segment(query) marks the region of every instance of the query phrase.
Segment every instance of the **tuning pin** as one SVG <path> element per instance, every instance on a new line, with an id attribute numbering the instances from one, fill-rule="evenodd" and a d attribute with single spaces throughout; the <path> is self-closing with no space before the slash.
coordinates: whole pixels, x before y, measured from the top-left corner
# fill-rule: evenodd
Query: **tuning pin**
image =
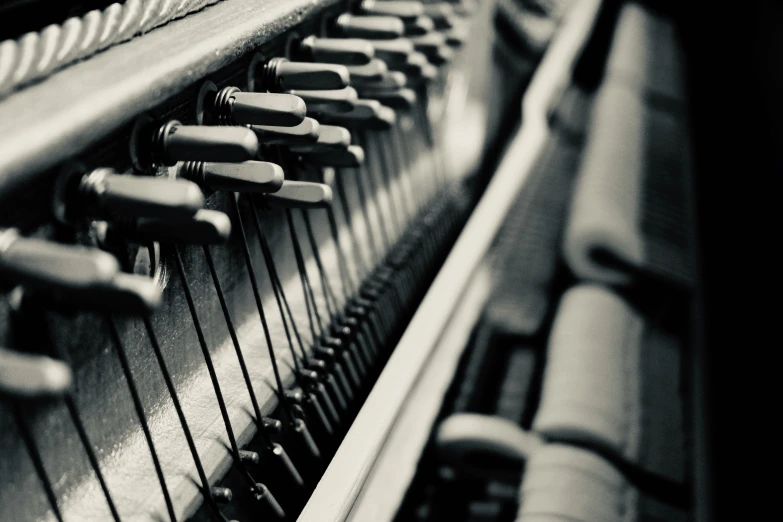
<path id="1" fill-rule="evenodd" d="M 255 134 L 247 128 L 237 127 L 186 126 L 173 119 L 161 127 L 154 137 L 153 144 L 153 162 L 164 165 L 174 165 L 179 161 L 204 161 L 227 162 L 240 162 L 252 159 L 257 155 L 259 145 Z"/>
<path id="2" fill-rule="evenodd" d="M 367 15 L 382 16 L 392 16 L 397 17 L 405 21 L 412 21 L 425 12 L 420 1 L 387 0 L 382 1 L 374 0 L 363 0 L 359 6 L 359 10 Z"/>
<path id="3" fill-rule="evenodd" d="M 414 46 L 411 40 L 407 38 L 400 38 L 392 40 L 385 40 L 374 43 L 376 57 L 386 62 L 388 66 L 406 63 L 410 54 L 415 50 Z"/>
<path id="4" fill-rule="evenodd" d="M 263 429 L 269 433 L 278 434 L 282 432 L 283 426 L 282 422 L 280 420 L 269 417 L 262 417 L 262 425 Z"/>
<path id="5" fill-rule="evenodd" d="M 317 142 L 310 145 L 291 147 L 290 151 L 299 153 L 308 152 L 324 152 L 334 150 L 342 150 L 348 148 L 351 142 L 351 134 L 349 130 L 343 127 L 328 125 L 321 125 L 319 137 Z"/>
<path id="6" fill-rule="evenodd" d="M 300 42 L 295 54 L 307 60 L 316 62 L 349 65 L 366 65 L 374 56 L 374 49 L 371 41 L 355 38 L 342 39 L 334 38 L 319 38 L 315 36 L 309 36 Z"/>
<path id="7" fill-rule="evenodd" d="M 133 217 L 152 217 L 170 219 L 186 219 L 203 207 L 204 197 L 199 187 L 190 181 L 148 176 L 121 175 L 108 168 L 99 168 L 85 175 L 67 175 L 59 184 L 55 199 L 55 214 L 61 221 L 70 222 L 88 217 L 102 219 Z"/>
<path id="8" fill-rule="evenodd" d="M 356 145 L 351 145 L 346 148 L 338 150 L 308 152 L 304 158 L 306 162 L 321 166 L 349 168 L 354 168 L 358 167 L 364 162 L 365 156 L 363 148 Z"/>
<path id="9" fill-rule="evenodd" d="M 228 504 L 232 501 L 233 497 L 233 493 L 231 489 L 224 487 L 220 487 L 214 486 L 210 488 L 210 493 L 212 498 L 216 503 L 221 504 Z"/>
<path id="10" fill-rule="evenodd" d="M 133 315 L 140 315 L 147 314 L 153 311 L 160 305 L 162 297 L 161 289 L 148 277 L 118 272 L 109 283 L 96 285 L 76 291 L 62 292 L 55 288 L 34 290 L 25 293 L 28 298 L 44 307 L 65 313 L 71 313 L 77 310 L 85 310 L 106 313 L 115 313 Z"/>
<path id="11" fill-rule="evenodd" d="M 383 74 L 380 79 L 372 82 L 363 83 L 357 86 L 359 93 L 363 95 L 364 91 L 370 90 L 374 92 L 384 90 L 396 90 L 405 87 L 407 83 L 407 78 L 404 73 L 397 71 L 389 71 Z"/>
<path id="12" fill-rule="evenodd" d="M 454 23 L 453 19 L 455 15 L 453 6 L 451 4 L 444 2 L 438 2 L 440 3 L 423 4 L 424 14 L 430 18 L 434 22 L 436 29 L 449 29 L 453 27 Z"/>
<path id="13" fill-rule="evenodd" d="M 359 125 L 363 128 L 373 130 L 384 130 L 392 128 L 396 122 L 396 116 L 393 109 L 384 106 L 376 100 L 361 99 L 357 101 L 353 110 L 346 113 L 330 115 L 329 119 L 338 124 L 348 126 L 355 126 Z"/>
<path id="14" fill-rule="evenodd" d="M 348 67 L 351 77 L 351 81 L 353 85 L 368 83 L 380 80 L 389 69 L 386 63 L 382 60 L 375 58 L 368 64 L 364 66 L 358 66 Z"/>
<path id="15" fill-rule="evenodd" d="M 324 63 L 292 62 L 285 58 L 278 57 L 270 60 L 263 68 L 261 84 L 265 88 L 271 91 L 284 92 L 294 89 L 316 90 L 341 89 L 349 85 L 349 75 L 347 69 L 342 65 Z"/>
<path id="16" fill-rule="evenodd" d="M 256 126 L 250 126 L 250 129 L 255 132 L 261 142 L 265 145 L 298 145 L 314 143 L 318 140 L 320 124 L 317 120 L 308 117 L 300 124 L 294 127 Z"/>
<path id="17" fill-rule="evenodd" d="M 404 23 L 399 17 L 391 16 L 359 16 L 345 13 L 338 17 L 335 23 L 335 28 L 338 33 L 347 37 L 360 38 L 364 38 L 372 40 L 378 40 L 391 39 L 401 37 L 404 33 Z"/>
<path id="18" fill-rule="evenodd" d="M 216 123 L 223 125 L 261 125 L 292 126 L 300 124 L 306 116 L 307 106 L 301 98 L 290 94 L 272 93 L 256 93 L 242 92 L 236 87 L 226 87 L 217 92 L 212 103 L 211 116 Z"/>
<path id="19" fill-rule="evenodd" d="M 474 13 L 478 9 L 478 5 L 472 0 L 461 0 L 456 2 L 457 3 L 452 2 L 452 6 L 455 14 L 462 16 L 468 16 Z"/>
<path id="20" fill-rule="evenodd" d="M 452 47 L 461 47 L 467 39 L 468 35 L 466 31 L 456 27 L 450 30 L 443 33 L 445 38 L 446 44 Z"/>
<path id="21" fill-rule="evenodd" d="M 47 241 L 20 237 L 15 229 L 0 229 L 0 275 L 3 281 L 30 287 L 53 288 L 69 291 L 75 291 L 88 289 L 111 282 L 119 271 L 119 264 L 112 255 L 94 248 L 78 246 L 67 246 Z"/>
<path id="22" fill-rule="evenodd" d="M 261 459 L 259 453 L 254 451 L 246 450 L 239 450 L 239 454 L 240 460 L 243 464 L 254 465 L 254 466 L 259 464 Z"/>
<path id="23" fill-rule="evenodd" d="M 67 391 L 72 381 L 72 374 L 70 368 L 62 362 L 43 356 L 13 351 L 0 347 L 0 393 L 15 397 L 24 398 L 59 395 Z"/>
<path id="24" fill-rule="evenodd" d="M 409 110 L 415 105 L 417 97 L 414 90 L 407 88 L 403 88 L 392 90 L 373 90 L 363 91 L 363 96 L 379 101 L 380 103 L 393 109 Z"/>
<path id="25" fill-rule="evenodd" d="M 273 208 L 328 208 L 331 204 L 333 195 L 331 188 L 327 185 L 316 183 L 297 181 L 290 181 L 286 180 L 283 184 L 283 186 L 277 193 L 265 195 L 263 199 L 268 207 Z"/>
<path id="26" fill-rule="evenodd" d="M 290 91 L 306 101 L 308 110 L 315 112 L 326 111 L 345 112 L 351 110 L 355 101 L 359 98 L 356 90 L 352 87 L 347 87 L 343 89 L 329 90 L 304 90 Z M 367 66 L 358 66 L 362 68 Z"/>
<path id="27" fill-rule="evenodd" d="M 143 218 L 138 220 L 134 223 L 117 231 L 127 239 L 144 244 L 152 241 L 191 244 L 217 244 L 224 243 L 229 238 L 231 230 L 231 222 L 227 215 L 222 212 L 203 209 L 187 220 L 172 222 L 174 221 Z"/>
<path id="28" fill-rule="evenodd" d="M 435 29 L 435 25 L 432 19 L 427 16 L 420 16 L 415 19 L 405 24 L 405 36 L 419 36 L 424 35 Z"/>
<path id="29" fill-rule="evenodd" d="M 409 55 L 406 62 L 400 66 L 390 67 L 394 70 L 398 70 L 406 73 L 409 78 L 417 79 L 421 78 L 426 79 L 433 79 L 437 74 L 437 68 L 432 65 L 424 54 L 417 51 L 415 51 Z"/>
<path id="30" fill-rule="evenodd" d="M 436 65 L 440 65 L 449 61 L 453 58 L 454 51 L 446 44 L 446 37 L 442 34 L 437 32 L 433 32 L 422 36 L 411 37 L 410 40 L 415 50 L 422 53 L 427 57 L 429 61 Z"/>
<path id="31" fill-rule="evenodd" d="M 205 192 L 210 193 L 221 191 L 257 193 L 275 192 L 281 187 L 284 179 L 283 169 L 278 165 L 273 163 L 260 161 L 249 161 L 240 163 L 185 162 L 180 167 L 179 176 L 198 184 Z"/>

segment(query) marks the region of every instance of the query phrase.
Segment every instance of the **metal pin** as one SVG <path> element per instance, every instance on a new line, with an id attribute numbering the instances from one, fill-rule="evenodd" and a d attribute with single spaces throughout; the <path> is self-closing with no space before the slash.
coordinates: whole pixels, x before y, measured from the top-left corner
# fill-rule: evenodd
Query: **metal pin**
<path id="1" fill-rule="evenodd" d="M 365 161 L 365 154 L 363 148 L 357 145 L 352 145 L 343 149 L 307 152 L 303 152 L 303 161 L 316 165 L 323 166 L 354 168 L 358 167 Z"/>
<path id="2" fill-rule="evenodd" d="M 160 242 L 176 242 L 186 244 L 216 244 L 225 242 L 231 234 L 231 222 L 227 215 L 222 212 L 204 209 L 199 211 L 189 219 L 180 221 L 173 221 L 157 219 L 140 219 L 129 225 L 115 230 L 110 228 L 110 233 L 122 234 L 128 240 L 143 244 L 148 244 L 155 241 Z"/>
<path id="3" fill-rule="evenodd" d="M 259 140 L 265 145 L 282 145 L 284 146 L 314 143 L 318 140 L 320 123 L 316 120 L 308 117 L 300 124 L 294 127 L 287 127 L 265 126 L 254 125 L 249 127 L 257 135 Z"/>
<path id="4" fill-rule="evenodd" d="M 83 290 L 110 283 L 119 271 L 119 264 L 113 256 L 98 249 L 73 245 L 68 246 L 42 240 L 21 237 L 16 229 L 0 229 L 0 275 L 5 283 L 19 284 L 37 288 L 50 288 L 54 287 L 64 290 Z"/>
<path id="5" fill-rule="evenodd" d="M 300 124 L 306 116 L 307 107 L 304 101 L 295 95 L 278 93 L 254 93 L 242 92 L 236 87 L 225 87 L 216 93 L 213 101 L 211 115 L 215 122 L 222 125 L 269 125 L 289 127 Z"/>
<path id="6" fill-rule="evenodd" d="M 440 65 L 453 59 L 454 51 L 446 44 L 446 38 L 443 34 L 436 32 L 432 32 L 422 36 L 411 37 L 410 40 L 416 51 L 423 53 L 427 57 L 429 61 L 436 65 Z"/>
<path id="7" fill-rule="evenodd" d="M 333 114 L 329 115 L 329 122 L 348 127 L 359 127 L 369 130 L 385 130 L 393 127 L 396 122 L 396 113 L 390 108 L 382 105 L 376 100 L 359 99 L 351 112 L 338 114 Z"/>
<path id="8" fill-rule="evenodd" d="M 352 87 L 347 87 L 343 89 L 323 90 L 295 90 L 290 92 L 302 98 L 307 104 L 308 111 L 313 112 L 329 111 L 340 112 L 350 111 L 358 97 L 356 90 Z"/>
<path id="9" fill-rule="evenodd" d="M 417 98 L 415 91 L 408 88 L 401 88 L 392 90 L 379 90 L 369 89 L 361 91 L 364 97 L 377 100 L 384 105 L 392 108 L 396 110 L 409 110 L 413 108 L 416 102 Z"/>
<path id="10" fill-rule="evenodd" d="M 406 21 L 413 20 L 424 13 L 422 3 L 418 1 L 388 0 L 381 1 L 375 0 L 363 0 L 359 7 L 360 11 L 369 15 L 384 16 L 394 16 Z"/>
<path id="11" fill-rule="evenodd" d="M 284 58 L 272 58 L 263 68 L 261 85 L 270 91 L 281 92 L 298 89 L 309 90 L 316 90 L 341 89 L 349 85 L 349 74 L 345 66 L 341 65 L 324 63 L 292 62 Z"/>
<path id="12" fill-rule="evenodd" d="M 153 142 L 153 161 L 159 164 L 172 166 L 181 161 L 241 162 L 253 159 L 258 151 L 259 143 L 254 133 L 245 127 L 228 127 L 186 126 L 173 119 L 161 127 L 154 137 Z"/>
<path id="13" fill-rule="evenodd" d="M 315 62 L 330 63 L 346 65 L 365 65 L 374 57 L 374 49 L 371 41 L 355 38 L 346 39 L 328 38 L 321 38 L 314 36 L 309 36 L 300 42 L 296 53 L 307 59 Z"/>
<path id="14" fill-rule="evenodd" d="M 419 36 L 424 35 L 435 29 L 435 23 L 430 17 L 422 15 L 416 18 L 416 19 L 406 23 L 405 28 L 405 32 L 406 36 Z"/>
<path id="15" fill-rule="evenodd" d="M 408 76 L 412 78 L 421 78 L 426 67 L 432 67 L 432 65 L 424 54 L 417 51 L 415 51 L 409 54 L 405 63 L 391 67 L 392 70 L 398 70 L 405 73 Z"/>
<path id="16" fill-rule="evenodd" d="M 397 38 L 397 39 L 374 42 L 376 57 L 387 63 L 387 66 L 399 65 L 407 62 L 409 55 L 416 50 L 412 41 L 408 38 Z"/>
<path id="17" fill-rule="evenodd" d="M 76 310 L 84 310 L 131 315 L 145 315 L 151 313 L 160 305 L 162 297 L 161 289 L 148 277 L 123 273 L 117 273 L 109 283 L 94 286 L 84 290 L 63 292 L 53 288 L 29 290 L 24 293 L 33 302 L 40 306 L 67 314 L 72 313 Z"/>
<path id="18" fill-rule="evenodd" d="M 360 66 L 348 66 L 352 84 L 356 84 L 358 82 L 365 82 L 379 80 L 388 69 L 386 62 L 378 58 L 373 58 L 368 64 Z"/>
<path id="19" fill-rule="evenodd" d="M 216 502 L 222 504 L 226 504 L 230 503 L 233 498 L 233 494 L 232 490 L 228 488 L 214 486 L 210 488 L 211 494 L 215 501 Z"/>
<path id="20" fill-rule="evenodd" d="M 378 80 L 370 82 L 363 82 L 357 85 L 357 88 L 360 94 L 364 97 L 364 92 L 369 91 L 397 90 L 406 86 L 407 82 L 407 77 L 403 72 L 395 71 L 389 71 L 383 74 Z"/>
<path id="21" fill-rule="evenodd" d="M 283 186 L 277 193 L 265 195 L 263 202 L 270 208 L 324 208 L 331 205 L 332 197 L 332 189 L 327 185 L 316 183 L 286 180 L 283 184 Z"/>
<path id="22" fill-rule="evenodd" d="M 443 33 L 446 40 L 446 44 L 452 47 L 460 47 L 464 44 L 468 37 L 467 31 L 460 28 L 456 27 L 450 30 Z"/>
<path id="23" fill-rule="evenodd" d="M 389 16 L 359 16 L 346 13 L 339 16 L 336 21 L 335 26 L 336 31 L 340 34 L 348 37 L 365 38 L 372 40 L 390 39 L 399 37 L 404 34 L 404 23 L 399 17 Z"/>
<path id="24" fill-rule="evenodd" d="M 455 15 L 453 6 L 446 2 L 441 2 L 437 3 L 423 4 L 424 14 L 432 19 L 437 29 L 449 29 L 453 27 L 453 19 Z"/>
<path id="25" fill-rule="evenodd" d="M 248 161 L 241 163 L 184 162 L 179 169 L 179 176 L 194 182 L 206 192 L 210 193 L 218 191 L 249 192 L 265 193 L 278 191 L 284 180 L 284 173 L 282 167 L 274 163 L 261 161 Z"/>
<path id="26" fill-rule="evenodd" d="M 262 425 L 264 429 L 270 432 L 275 433 L 280 433 L 282 430 L 282 423 L 280 420 L 268 417 L 262 417 Z"/>
<path id="27" fill-rule="evenodd" d="M 148 176 L 122 175 L 109 168 L 100 168 L 82 176 L 66 176 L 59 186 L 55 199 L 55 213 L 57 218 L 65 222 L 71 222 L 86 218 L 108 219 L 130 217 L 151 217 L 167 219 L 186 219 L 203 207 L 204 197 L 199 187 L 189 181 Z"/>
<path id="28" fill-rule="evenodd" d="M 318 141 L 314 144 L 303 146 L 290 147 L 289 150 L 294 153 L 315 152 L 322 152 L 338 150 L 343 150 L 349 147 L 351 142 L 351 134 L 349 130 L 343 127 L 328 125 L 321 125 Z"/>
<path id="29" fill-rule="evenodd" d="M 0 347 L 0 393 L 19 398 L 25 398 L 62 395 L 69 389 L 72 382 L 72 375 L 69 365 L 46 356 L 18 352 Z"/>

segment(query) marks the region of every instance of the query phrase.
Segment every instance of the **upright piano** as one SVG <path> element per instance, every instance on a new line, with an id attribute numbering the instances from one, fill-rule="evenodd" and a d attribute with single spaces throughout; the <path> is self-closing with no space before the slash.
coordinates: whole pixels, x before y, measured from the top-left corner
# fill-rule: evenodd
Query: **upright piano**
<path id="1" fill-rule="evenodd" d="M 697 260 L 686 69 L 677 21 L 658 1 L 580 0 L 17 0 L 0 5 L 0 497 L 0 520 L 5 521 L 606 522 L 711 520 Z"/>

